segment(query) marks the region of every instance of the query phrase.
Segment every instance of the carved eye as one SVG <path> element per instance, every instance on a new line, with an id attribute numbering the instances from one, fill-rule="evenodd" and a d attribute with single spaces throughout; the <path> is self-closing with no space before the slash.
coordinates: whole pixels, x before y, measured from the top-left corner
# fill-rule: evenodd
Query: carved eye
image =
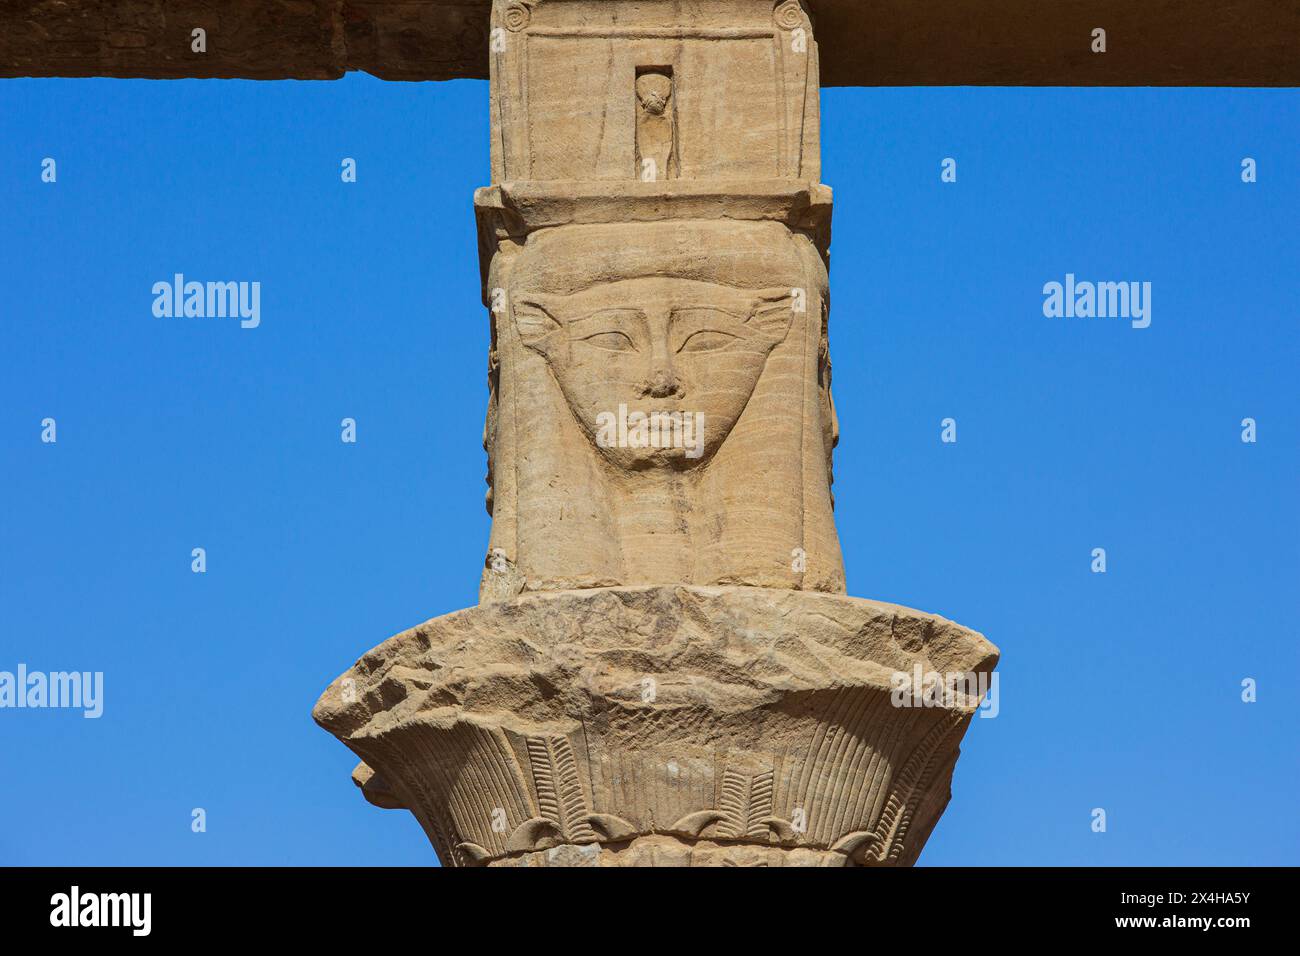
<path id="1" fill-rule="evenodd" d="M 605 350 L 617 352 L 635 351 L 635 346 L 632 340 L 622 332 L 614 330 L 607 330 L 586 337 L 582 340 L 596 347 Z"/>
<path id="2" fill-rule="evenodd" d="M 712 351 L 724 347 L 737 337 L 729 333 L 708 329 L 693 332 L 682 345 L 679 351 L 684 352 L 703 352 Z"/>

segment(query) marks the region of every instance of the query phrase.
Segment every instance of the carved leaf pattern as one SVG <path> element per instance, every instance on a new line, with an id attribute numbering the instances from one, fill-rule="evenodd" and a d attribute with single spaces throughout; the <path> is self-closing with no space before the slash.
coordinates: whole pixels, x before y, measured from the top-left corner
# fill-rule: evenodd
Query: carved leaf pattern
<path id="1" fill-rule="evenodd" d="M 719 806 L 722 817 L 718 824 L 718 836 L 730 839 L 751 838 L 764 839 L 768 837 L 770 824 L 766 821 L 772 816 L 773 776 L 772 770 L 753 776 L 729 769 L 724 771 Z"/>
<path id="2" fill-rule="evenodd" d="M 586 819 L 589 813 L 571 744 L 567 737 L 535 737 L 528 737 L 526 742 L 538 800 L 538 809 L 540 817 L 552 824 L 565 842 L 578 844 L 596 842 L 596 834 Z"/>
<path id="3" fill-rule="evenodd" d="M 753 838 L 768 839 L 769 825 L 766 821 L 772 816 L 774 774 L 769 771 L 754 777 L 751 782 L 751 789 L 746 822 L 746 836 Z"/>
<path id="4" fill-rule="evenodd" d="M 874 831 L 876 839 L 875 861 L 897 860 L 903 852 L 905 838 L 920 795 L 924 794 L 937 766 L 936 759 L 943 743 L 965 718 L 959 714 L 947 714 L 930 729 L 902 769 Z"/>

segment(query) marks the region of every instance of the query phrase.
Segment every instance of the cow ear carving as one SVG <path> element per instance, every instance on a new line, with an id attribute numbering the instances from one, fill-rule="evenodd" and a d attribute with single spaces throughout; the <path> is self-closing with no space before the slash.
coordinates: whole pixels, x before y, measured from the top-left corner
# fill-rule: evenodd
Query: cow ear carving
<path id="1" fill-rule="evenodd" d="M 516 297 L 511 303 L 511 309 L 520 338 L 525 346 L 546 355 L 556 339 L 556 333 L 563 332 L 563 326 L 555 316 L 555 307 L 548 297 L 529 293 Z"/>
<path id="2" fill-rule="evenodd" d="M 803 290 L 779 289 L 770 289 L 758 292 L 748 321 L 749 325 L 777 344 L 784 340 L 791 325 L 794 311 L 801 304 L 795 295 Z"/>

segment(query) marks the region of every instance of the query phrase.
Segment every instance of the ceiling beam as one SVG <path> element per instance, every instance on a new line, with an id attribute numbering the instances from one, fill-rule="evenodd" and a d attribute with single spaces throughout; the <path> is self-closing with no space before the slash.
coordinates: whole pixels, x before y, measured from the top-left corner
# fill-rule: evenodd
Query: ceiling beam
<path id="1" fill-rule="evenodd" d="M 1300 86 L 1300 0 L 809 0 L 821 55 L 822 86 Z M 352 69 L 393 80 L 486 78 L 489 0 L 226 0 L 0 0 L 0 76 L 300 79 L 335 79 Z M 1093 53 L 1092 30 L 1106 30 L 1106 53 Z M 192 51 L 192 30 L 206 30 L 206 53 Z"/>

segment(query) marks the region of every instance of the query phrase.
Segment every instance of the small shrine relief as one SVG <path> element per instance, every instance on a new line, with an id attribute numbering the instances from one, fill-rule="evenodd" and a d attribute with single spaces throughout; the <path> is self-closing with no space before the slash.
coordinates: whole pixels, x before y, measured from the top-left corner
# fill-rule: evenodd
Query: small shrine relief
<path id="1" fill-rule="evenodd" d="M 676 115 L 672 67 L 638 67 L 635 79 L 636 118 L 635 129 L 635 174 L 638 179 L 648 182 L 678 178 Z"/>

